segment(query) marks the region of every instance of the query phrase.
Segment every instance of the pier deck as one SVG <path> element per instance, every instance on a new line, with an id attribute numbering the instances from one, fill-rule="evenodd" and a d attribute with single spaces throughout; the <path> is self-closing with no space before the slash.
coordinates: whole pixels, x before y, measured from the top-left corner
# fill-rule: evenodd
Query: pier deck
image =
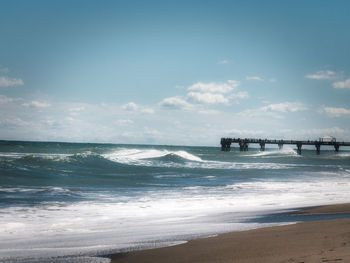
<path id="1" fill-rule="evenodd" d="M 340 146 L 350 146 L 350 142 L 331 141 L 313 140 L 278 140 L 264 139 L 244 138 L 246 139 L 238 138 L 221 138 L 221 151 L 230 151 L 231 145 L 233 143 L 238 143 L 241 151 L 248 151 L 249 144 L 260 144 L 260 150 L 263 151 L 265 150 L 265 144 L 273 144 L 278 145 L 281 150 L 284 144 L 291 145 L 296 145 L 298 154 L 301 154 L 301 150 L 303 145 L 314 145 L 316 149 L 316 153 L 320 155 L 320 150 L 322 145 L 329 146 L 333 146 L 336 152 L 340 151 L 339 150 Z"/>

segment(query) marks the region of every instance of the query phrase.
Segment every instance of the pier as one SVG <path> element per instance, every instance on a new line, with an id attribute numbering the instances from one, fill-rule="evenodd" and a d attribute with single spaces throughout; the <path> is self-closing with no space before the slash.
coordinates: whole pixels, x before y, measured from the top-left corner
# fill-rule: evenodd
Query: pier
<path id="1" fill-rule="evenodd" d="M 321 146 L 333 146 L 335 151 L 338 153 L 340 146 L 350 146 L 350 142 L 337 142 L 333 136 L 330 140 L 326 140 L 323 137 L 318 140 L 282 140 L 260 139 L 254 139 L 250 138 L 250 139 L 244 138 L 246 139 L 238 138 L 221 138 L 221 151 L 230 151 L 232 143 L 238 143 L 240 151 L 248 151 L 249 144 L 256 144 L 260 145 L 260 150 L 263 151 L 265 150 L 265 144 L 271 144 L 278 145 L 279 149 L 283 149 L 283 145 L 296 145 L 298 154 L 301 154 L 303 144 L 304 145 L 314 145 L 316 150 L 316 154 L 320 154 Z M 324 136 L 329 139 L 330 136 Z"/>

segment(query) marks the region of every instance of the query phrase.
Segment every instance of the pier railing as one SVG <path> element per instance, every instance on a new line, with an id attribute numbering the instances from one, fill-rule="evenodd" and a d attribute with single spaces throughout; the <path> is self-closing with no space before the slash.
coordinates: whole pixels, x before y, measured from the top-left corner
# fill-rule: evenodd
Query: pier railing
<path id="1" fill-rule="evenodd" d="M 265 144 L 273 144 L 278 145 L 281 150 L 285 144 L 290 145 L 296 145 L 298 154 L 301 154 L 301 150 L 303 145 L 314 145 L 316 149 L 316 153 L 320 155 L 320 150 L 322 145 L 333 146 L 336 152 L 340 151 L 339 150 L 340 146 L 350 146 L 350 142 L 340 142 L 333 140 L 334 141 L 312 140 L 281 140 L 261 139 L 243 138 L 245 139 L 239 138 L 221 138 L 221 151 L 230 151 L 232 143 L 238 143 L 240 151 L 248 151 L 249 144 L 260 144 L 260 150 L 263 151 L 265 150 Z"/>

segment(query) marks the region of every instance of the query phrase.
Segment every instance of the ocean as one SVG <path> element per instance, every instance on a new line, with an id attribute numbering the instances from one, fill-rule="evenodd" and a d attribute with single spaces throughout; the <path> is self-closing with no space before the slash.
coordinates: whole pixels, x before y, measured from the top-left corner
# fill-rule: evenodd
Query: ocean
<path id="1" fill-rule="evenodd" d="M 293 147 L 272 148 L 262 152 L 257 148 L 249 148 L 249 152 L 241 152 L 233 145 L 231 152 L 221 152 L 219 147 L 203 147 L 77 143 L 0 141 L 0 262 L 110 262 L 99 255 L 177 244 L 193 238 L 211 236 L 221 233 L 296 222 L 298 218 L 291 216 L 281 220 L 274 220 L 270 215 L 285 213 L 304 207 L 350 202 L 350 152 L 345 147 L 337 153 L 332 149 L 322 148 L 320 155 L 316 155 L 314 149 L 303 149 L 302 155 L 298 155 Z"/>

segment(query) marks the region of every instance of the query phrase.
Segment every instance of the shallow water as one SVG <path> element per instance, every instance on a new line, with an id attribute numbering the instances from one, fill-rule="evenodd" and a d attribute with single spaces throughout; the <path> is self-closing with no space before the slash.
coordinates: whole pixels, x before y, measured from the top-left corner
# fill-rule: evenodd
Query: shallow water
<path id="1" fill-rule="evenodd" d="M 37 261 L 56 262 L 102 262 L 106 259 L 85 257 L 90 256 L 128 250 L 168 245 L 195 237 L 282 223 L 271 220 L 257 220 L 264 215 L 287 210 L 291 208 L 335 203 L 350 202 L 350 152 L 344 150 L 338 153 L 331 150 L 322 150 L 320 155 L 316 155 L 314 150 L 304 150 L 300 157 L 293 148 L 268 149 L 264 152 L 251 148 L 246 152 L 240 152 L 235 148 L 230 152 L 221 152 L 219 147 L 188 147 L 99 144 L 12 142 L 1 141 L 0 146 L 0 261 L 33 262 Z"/>

